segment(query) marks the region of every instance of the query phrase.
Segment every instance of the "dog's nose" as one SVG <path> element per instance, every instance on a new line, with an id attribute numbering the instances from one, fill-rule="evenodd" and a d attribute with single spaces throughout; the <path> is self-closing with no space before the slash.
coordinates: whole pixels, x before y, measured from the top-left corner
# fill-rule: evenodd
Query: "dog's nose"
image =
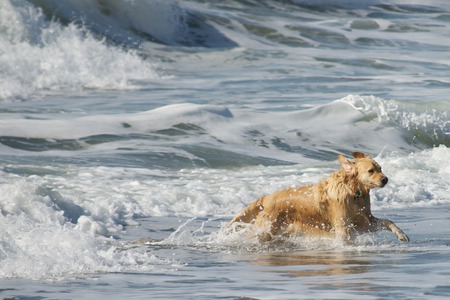
<path id="1" fill-rule="evenodd" d="M 381 180 L 382 184 L 385 185 L 388 183 L 388 178 L 385 176 L 383 176 Z"/>

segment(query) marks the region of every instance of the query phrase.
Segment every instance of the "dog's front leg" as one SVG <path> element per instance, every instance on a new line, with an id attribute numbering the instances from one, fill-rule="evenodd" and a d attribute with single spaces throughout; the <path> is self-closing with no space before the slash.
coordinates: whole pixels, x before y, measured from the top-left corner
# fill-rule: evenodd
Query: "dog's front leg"
<path id="1" fill-rule="evenodd" d="M 346 242 L 351 241 L 351 240 L 355 235 L 355 229 L 350 227 L 345 227 L 337 226 L 335 229 L 336 238 L 344 242 Z"/>
<path id="2" fill-rule="evenodd" d="M 337 218 L 334 222 L 334 229 L 336 237 L 337 238 L 342 241 L 347 242 L 345 241 L 349 241 L 356 235 L 356 231 L 353 225 L 348 218 L 343 217 L 341 218 Z"/>
<path id="3" fill-rule="evenodd" d="M 408 236 L 393 222 L 391 220 L 385 219 L 380 219 L 373 217 L 372 222 L 376 225 L 377 229 L 382 229 L 389 230 L 395 234 L 400 241 L 405 242 L 409 242 L 410 240 Z"/>

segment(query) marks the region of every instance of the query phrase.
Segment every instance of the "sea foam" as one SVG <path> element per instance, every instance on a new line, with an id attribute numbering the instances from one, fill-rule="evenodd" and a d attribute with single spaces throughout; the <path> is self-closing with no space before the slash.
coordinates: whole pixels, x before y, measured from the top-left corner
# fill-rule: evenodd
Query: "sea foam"
<path id="1" fill-rule="evenodd" d="M 0 99 L 7 100 L 20 99 L 24 100 L 36 98 L 45 93 L 54 93 L 60 91 L 72 91 L 84 89 L 129 89 L 136 88 L 138 82 L 159 79 L 163 77 L 158 74 L 156 65 L 139 57 L 136 51 L 122 49 L 118 47 L 108 45 L 105 40 L 97 39 L 80 25 L 70 24 L 64 26 L 54 21 L 48 21 L 39 9 L 25 1 L 14 1 L 14 5 L 8 0 L 4 0 L 0 5 Z"/>
<path id="2" fill-rule="evenodd" d="M 0 272 L 1 278 L 26 278 L 36 280 L 66 280 L 72 278 L 77 278 L 100 272 L 117 272 L 130 270 L 137 271 L 151 271 L 160 266 L 164 269 L 169 269 L 178 264 L 175 260 L 160 259 L 142 249 L 130 249 L 125 252 L 117 249 L 121 245 L 106 237 L 98 240 L 98 234 L 107 233 L 83 229 L 85 222 L 82 215 L 77 221 L 78 225 L 73 224 L 64 215 L 64 211 L 60 210 L 50 196 L 42 194 L 42 186 L 34 183 L 32 178 L 25 180 L 7 176 L 9 184 L 0 186 L 1 195 L 0 200 L 1 205 L 0 224 L 3 229 L 0 234 L 0 259 L 4 265 Z M 91 226 L 101 227 L 105 226 L 101 220 L 97 220 Z M 106 212 L 104 207 L 98 206 L 97 209 Z"/>

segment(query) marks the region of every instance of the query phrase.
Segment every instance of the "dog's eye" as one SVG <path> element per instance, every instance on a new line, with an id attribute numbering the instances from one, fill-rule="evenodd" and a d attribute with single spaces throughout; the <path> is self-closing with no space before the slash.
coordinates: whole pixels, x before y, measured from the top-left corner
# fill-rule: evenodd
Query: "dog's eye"
<path id="1" fill-rule="evenodd" d="M 375 173 L 374 172 L 374 169 L 370 169 L 367 171 L 371 174 Z"/>

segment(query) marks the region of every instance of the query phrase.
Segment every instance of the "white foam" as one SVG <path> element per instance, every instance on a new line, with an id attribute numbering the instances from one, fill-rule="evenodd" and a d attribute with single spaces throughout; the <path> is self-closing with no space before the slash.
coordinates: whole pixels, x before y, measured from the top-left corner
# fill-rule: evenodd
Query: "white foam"
<path id="1" fill-rule="evenodd" d="M 125 251 L 117 251 L 118 245 L 113 240 L 96 238 L 99 232 L 90 230 L 85 231 L 82 227 L 86 224 L 82 219 L 76 226 L 63 217 L 64 212 L 56 208 L 55 204 L 49 196 L 43 196 L 38 194 L 39 186 L 34 183 L 32 178 L 25 180 L 15 177 L 1 176 L 8 179 L 8 183 L 0 185 L 0 200 L 1 206 L 0 225 L 3 229 L 0 233 L 0 260 L 3 266 L 0 272 L 0 278 L 25 278 L 37 280 L 65 280 L 76 277 L 85 276 L 100 272 L 116 272 L 133 270 L 133 272 L 150 271 L 156 268 L 169 269 L 177 265 L 176 261 L 158 258 L 142 249 L 129 249 Z M 105 211 L 106 207 L 101 205 L 96 208 L 114 219 L 114 213 Z M 103 222 L 97 219 L 92 225 L 99 227 L 104 227 Z"/>
<path id="2" fill-rule="evenodd" d="M 377 159 L 383 167 L 384 173 L 390 178 L 389 183 L 385 188 L 376 190 L 374 192 L 375 207 L 381 208 L 386 207 L 425 206 L 430 206 L 448 203 L 450 199 L 448 192 L 450 188 L 450 166 L 448 162 L 450 158 L 450 149 L 442 145 L 441 146 L 421 152 L 412 153 L 406 156 L 393 154 L 389 156 Z"/>
<path id="3" fill-rule="evenodd" d="M 450 134 L 450 123 L 448 120 L 448 103 L 437 104 L 427 103 L 426 104 L 401 102 L 393 100 L 387 100 L 372 96 L 349 95 L 340 100 L 351 105 L 355 109 L 364 113 L 369 117 L 374 116 L 379 123 L 389 126 L 397 126 L 410 132 L 417 130 L 429 132 L 429 139 L 435 139 L 437 146 L 441 138 L 447 139 Z"/>
<path id="4" fill-rule="evenodd" d="M 45 19 L 40 10 L 25 1 L 17 1 L 4 0 L 0 5 L 0 99 L 26 99 L 44 93 L 59 91 L 71 91 L 83 89 L 131 89 L 139 86 L 138 82 L 162 78 L 157 74 L 155 65 L 139 57 L 136 52 L 130 50 L 126 51 L 116 47 L 108 46 L 104 40 L 98 40 L 80 26 L 70 24 L 66 26 Z"/>

